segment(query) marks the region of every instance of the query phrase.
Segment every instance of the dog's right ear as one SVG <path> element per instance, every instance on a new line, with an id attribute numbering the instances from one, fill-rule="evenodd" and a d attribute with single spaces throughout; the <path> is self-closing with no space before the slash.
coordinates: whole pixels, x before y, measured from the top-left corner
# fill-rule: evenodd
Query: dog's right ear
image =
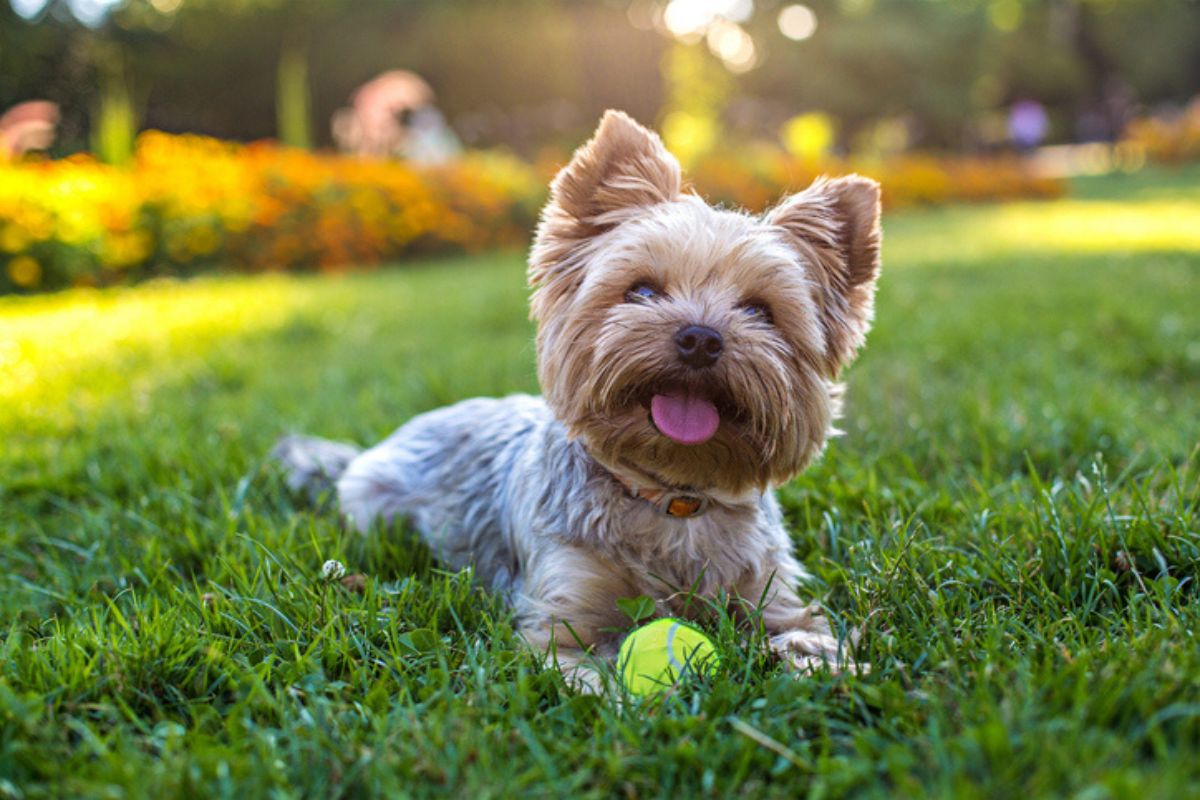
<path id="1" fill-rule="evenodd" d="M 592 139 L 577 150 L 568 165 L 559 172 L 551 185 L 551 197 L 544 220 L 554 211 L 584 225 L 607 228 L 606 218 L 620 212 L 672 200 L 679 194 L 681 182 L 680 164 L 664 147 L 659 137 L 622 112 L 611 110 L 604 114 Z"/>
<path id="2" fill-rule="evenodd" d="M 529 282 L 533 287 L 542 287 L 557 269 L 567 266 L 564 262 L 572 250 L 582 241 L 629 218 L 641 208 L 673 200 L 680 194 L 681 172 L 679 163 L 665 148 L 658 136 L 622 112 L 611 110 L 605 113 L 592 139 L 580 147 L 552 182 L 550 198 L 542 212 L 530 261 Z"/>

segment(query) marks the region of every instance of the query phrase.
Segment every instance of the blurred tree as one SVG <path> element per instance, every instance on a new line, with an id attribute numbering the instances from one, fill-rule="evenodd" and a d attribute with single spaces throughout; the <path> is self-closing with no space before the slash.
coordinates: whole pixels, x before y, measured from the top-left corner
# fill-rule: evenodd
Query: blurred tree
<path id="1" fill-rule="evenodd" d="M 429 80 L 448 119 L 470 145 L 505 143 L 531 154 L 546 142 L 565 145 L 584 135 L 604 108 L 620 106 L 649 122 L 689 102 L 673 89 L 662 58 L 675 44 L 662 25 L 668 0 L 507 0 L 503 3 L 432 0 L 124 0 L 92 30 L 71 16 L 66 0 L 54 0 L 31 22 L 18 17 L 0 0 L 0 106 L 37 96 L 57 101 L 64 112 L 64 146 L 79 145 L 102 118 L 91 106 L 103 77 L 93 42 L 120 47 L 131 104 L 147 126 L 245 139 L 275 136 L 297 144 L 330 142 L 327 120 L 357 86 L 386 69 L 410 68 Z M 723 85 L 724 123 L 740 133 L 776 137 L 785 121 L 805 112 L 826 112 L 836 120 L 842 146 L 873 134 L 882 120 L 920 146 L 955 147 L 986 145 L 982 122 L 1023 97 L 1048 106 L 1056 138 L 1107 134 L 1133 106 L 1183 101 L 1200 88 L 1200 3 L 1184 0 L 801 0 L 815 29 L 796 42 L 779 30 L 779 13 L 792 0 L 757 0 L 740 28 L 753 38 L 753 58 L 701 81 L 703 91 Z M 701 54 L 715 42 L 692 39 Z"/>
<path id="2" fill-rule="evenodd" d="M 983 115 L 1023 98 L 1036 99 L 1051 108 L 1057 139 L 1072 138 L 1089 113 L 1109 114 L 1108 134 L 1119 121 L 1114 107 L 1184 101 L 1200 89 L 1200 3 L 1187 0 L 805 0 L 818 22 L 815 36 L 791 43 L 775 29 L 777 8 L 759 1 L 760 13 L 746 25 L 769 53 L 766 63 L 740 80 L 742 90 L 762 100 L 756 107 L 761 132 L 772 130 L 797 110 L 828 111 L 840 121 L 844 141 L 853 141 L 881 119 L 909 119 L 915 139 L 926 146 L 957 147 L 981 145 L 977 125 Z"/>
<path id="3" fill-rule="evenodd" d="M 128 161 L 133 154 L 134 142 L 138 128 L 138 118 L 127 78 L 123 56 L 119 48 L 96 46 L 104 55 L 96 59 L 100 75 L 100 86 L 91 127 L 91 151 L 105 163 L 120 165 Z"/>
<path id="4" fill-rule="evenodd" d="M 284 39 L 279 60 L 276 95 L 277 133 L 281 142 L 292 147 L 310 148 L 313 143 L 311 120 L 311 93 L 309 83 L 309 61 L 307 43 L 298 37 Z"/>
<path id="5" fill-rule="evenodd" d="M 352 4 L 344 0 L 185 0 L 127 0 L 113 14 L 113 22 L 118 28 L 151 32 L 166 46 L 185 42 L 200 45 L 196 32 L 209 41 L 221 41 L 229 29 L 243 28 L 253 31 L 255 54 L 275 53 L 274 84 L 275 134 L 280 141 L 294 147 L 308 148 L 313 144 L 310 76 L 311 42 L 315 31 L 352 8 L 364 9 L 372 3 L 362 0 Z M 150 60 L 157 61 L 151 51 Z"/>

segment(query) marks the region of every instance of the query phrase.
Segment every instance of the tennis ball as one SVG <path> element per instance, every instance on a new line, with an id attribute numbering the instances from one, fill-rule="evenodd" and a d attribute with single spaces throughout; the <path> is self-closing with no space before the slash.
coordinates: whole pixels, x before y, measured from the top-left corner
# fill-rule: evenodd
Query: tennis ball
<path id="1" fill-rule="evenodd" d="M 624 685 L 634 695 L 652 695 L 668 689 L 686 674 L 705 673 L 720 662 L 713 643 L 704 633 L 674 618 L 661 618 L 634 630 L 627 637 L 620 648 L 617 665 Z"/>

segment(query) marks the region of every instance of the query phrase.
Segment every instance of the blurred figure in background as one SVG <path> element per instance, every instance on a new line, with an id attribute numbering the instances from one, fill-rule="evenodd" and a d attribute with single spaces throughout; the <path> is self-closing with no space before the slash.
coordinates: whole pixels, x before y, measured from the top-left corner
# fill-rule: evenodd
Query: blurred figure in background
<path id="1" fill-rule="evenodd" d="M 427 82 L 414 73 L 400 69 L 385 72 L 358 88 L 352 96 L 350 106 L 334 113 L 332 120 L 332 135 L 340 151 L 357 155 L 380 157 L 402 157 L 426 163 L 439 163 L 456 156 L 461 150 L 461 144 L 434 103 L 434 94 Z"/>
<path id="2" fill-rule="evenodd" d="M 35 100 L 17 104 L 0 116 L 0 157 L 9 160 L 14 160 L 31 151 L 47 150 L 53 143 L 60 116 L 57 104 L 48 101 Z"/>

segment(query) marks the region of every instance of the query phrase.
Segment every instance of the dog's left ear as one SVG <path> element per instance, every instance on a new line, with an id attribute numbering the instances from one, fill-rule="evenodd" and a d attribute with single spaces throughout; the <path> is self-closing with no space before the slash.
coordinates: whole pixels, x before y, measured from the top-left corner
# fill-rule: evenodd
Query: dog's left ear
<path id="1" fill-rule="evenodd" d="M 807 189 L 788 198 L 766 215 L 767 222 L 780 227 L 799 254 L 814 286 L 826 342 L 826 353 L 830 375 L 835 377 L 840 369 L 851 361 L 864 340 L 873 318 L 875 288 L 880 268 L 880 187 L 876 181 L 856 174 L 831 180 L 819 179 Z"/>

